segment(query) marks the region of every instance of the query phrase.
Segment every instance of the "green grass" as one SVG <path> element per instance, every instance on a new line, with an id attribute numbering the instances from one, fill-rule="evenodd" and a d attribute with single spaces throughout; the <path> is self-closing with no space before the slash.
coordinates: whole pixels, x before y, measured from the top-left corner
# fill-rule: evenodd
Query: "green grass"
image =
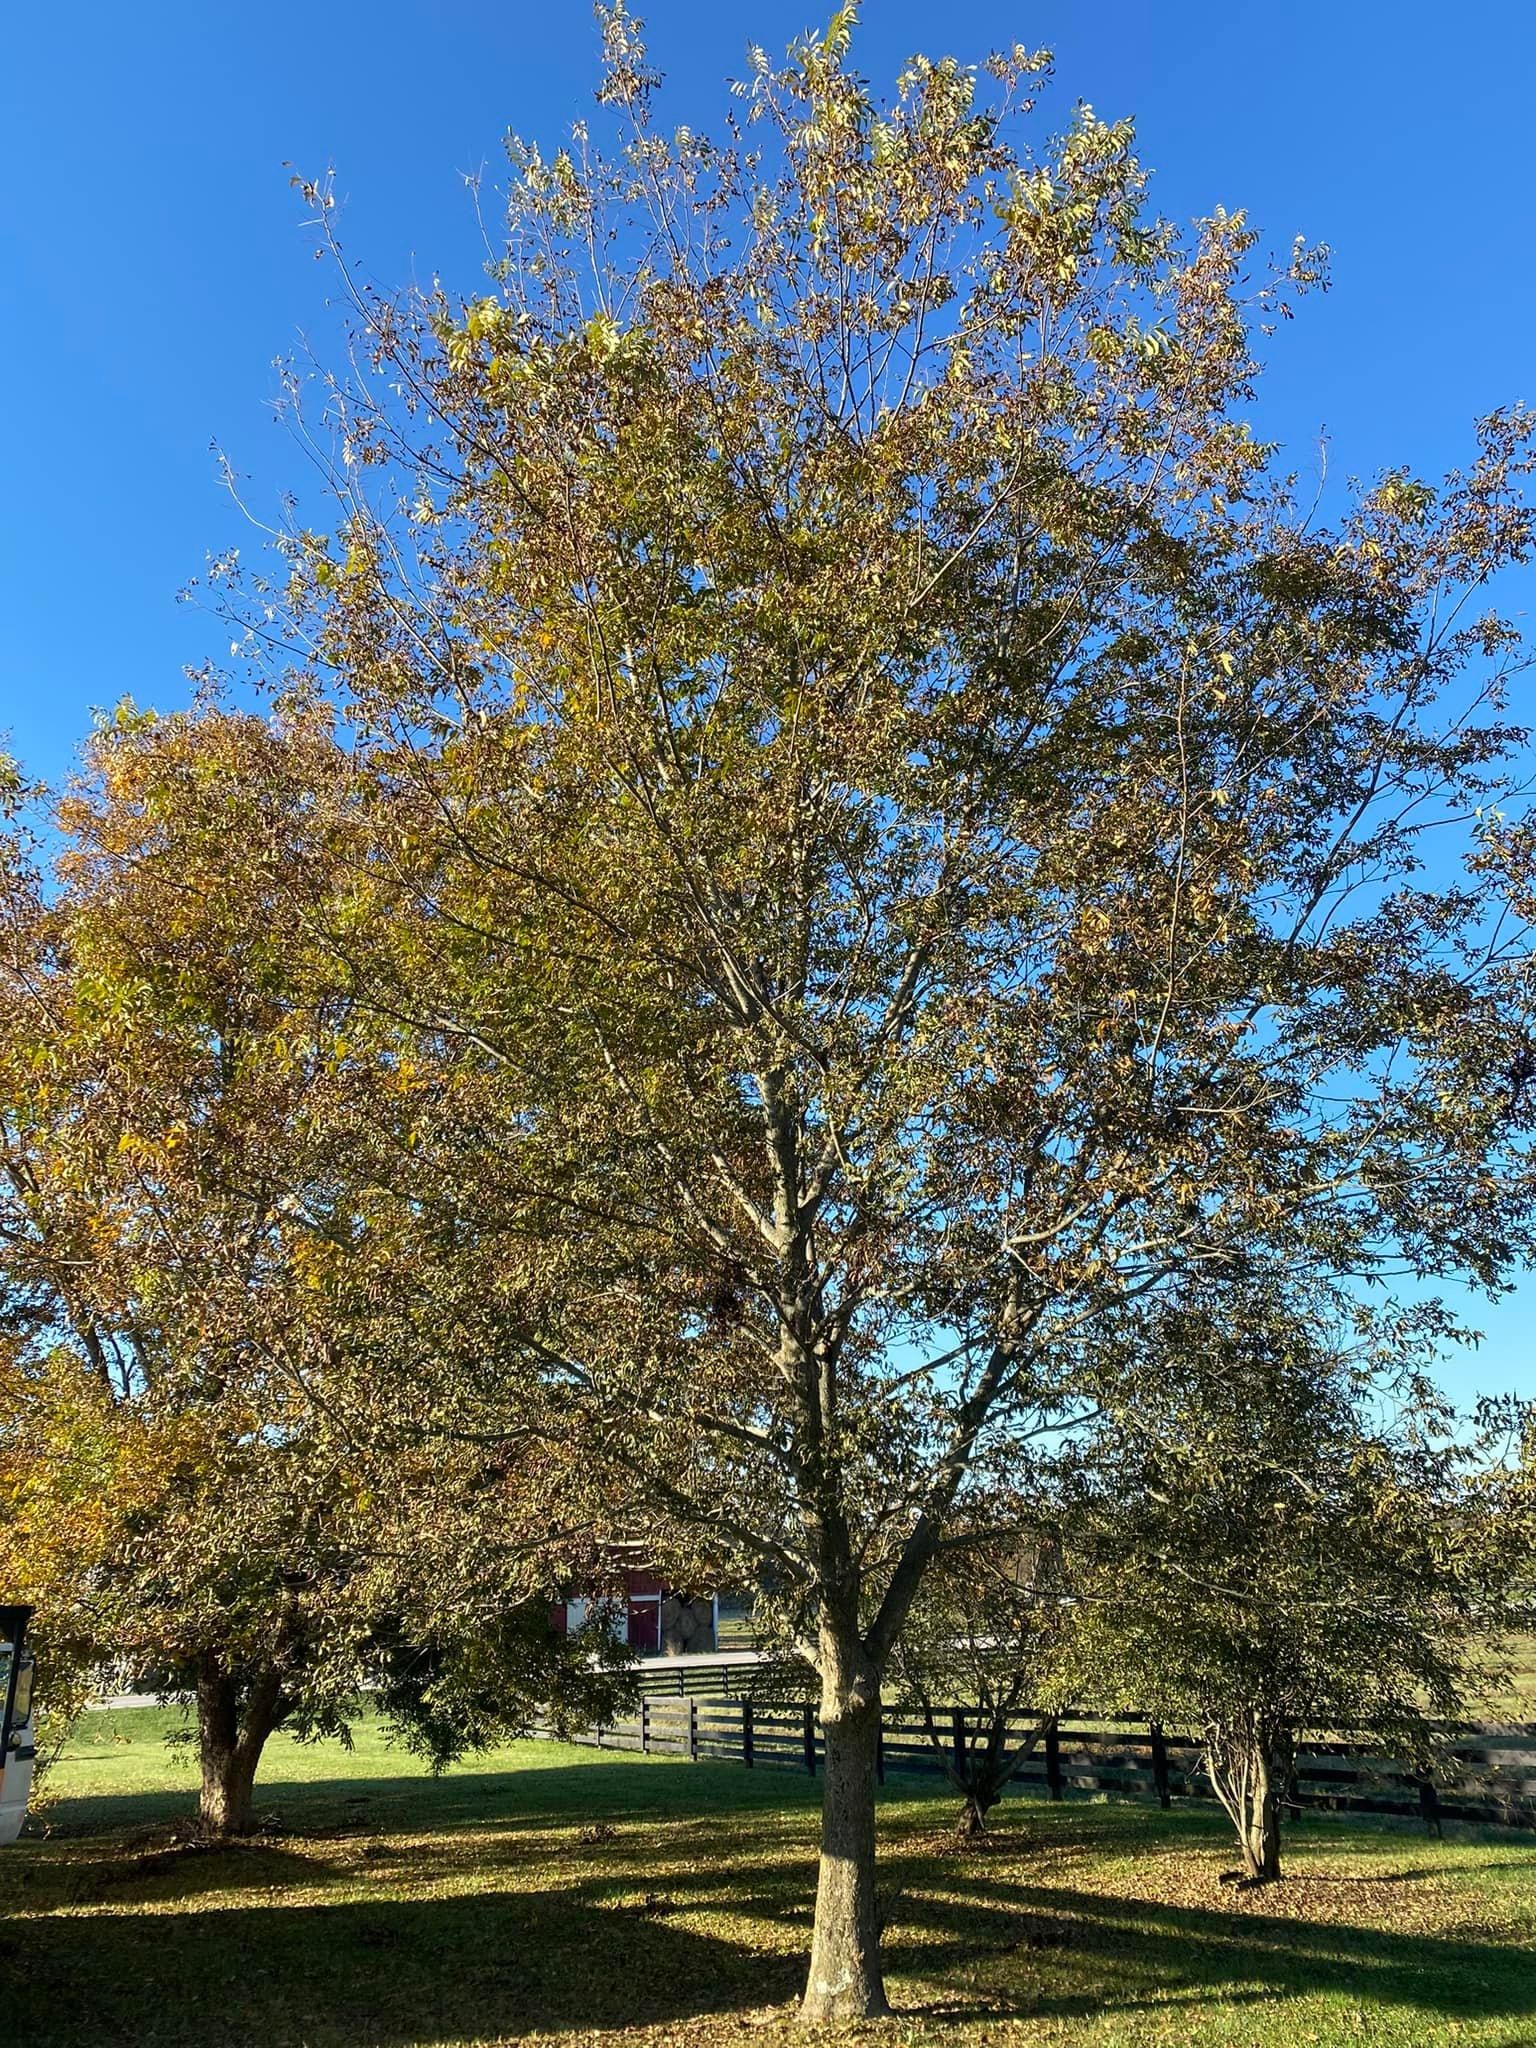
<path id="1" fill-rule="evenodd" d="M 611 2047 L 788 2040 L 808 1936 L 814 1875 L 815 1787 L 795 1776 L 524 1744 L 435 1781 L 366 1729 L 353 1753 L 275 1740 L 258 1791 L 264 1831 L 253 1843 L 215 1852 L 186 1839 L 194 1774 L 162 1740 L 176 1716 L 151 1711 L 90 1717 L 55 1776 L 46 1835 L 0 1853 L 0 2041 L 39 2048 L 397 2048 L 534 2039 Z M 892 2044 L 1073 2044 L 1073 2048 L 1299 2048 L 1308 2043 L 1536 2045 L 1536 1840 L 1460 1830 L 1437 1842 L 1402 1826 L 1308 1817 L 1291 1830 L 1286 1884 L 1239 1900 L 1217 1880 L 1229 1858 L 1218 1814 L 1103 1803 L 1010 1801 L 989 1846 L 964 1853 L 950 1839 L 951 1801 L 895 1784 L 883 1802 L 884 1880 L 892 1895 L 886 1957 L 898 2019 L 868 2033 Z"/>
<path id="2" fill-rule="evenodd" d="M 1525 1636 L 1513 1641 L 1510 1660 L 1510 1686 L 1495 1704 L 1499 1711 L 1521 1718 L 1536 1716 L 1536 1637 Z"/>

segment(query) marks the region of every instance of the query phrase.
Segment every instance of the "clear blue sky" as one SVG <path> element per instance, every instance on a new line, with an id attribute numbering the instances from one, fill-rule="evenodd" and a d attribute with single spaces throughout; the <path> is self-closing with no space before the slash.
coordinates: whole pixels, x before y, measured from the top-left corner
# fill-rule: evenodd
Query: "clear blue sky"
<path id="1" fill-rule="evenodd" d="M 231 453 L 259 512 L 302 478 L 297 453 L 271 418 L 272 360 L 325 321 L 326 273 L 313 262 L 286 166 L 336 169 L 346 242 L 364 266 L 387 283 L 433 272 L 473 290 L 483 255 L 463 173 L 496 165 L 507 128 L 553 141 L 588 104 L 597 39 L 586 0 L 388 0 L 308 11 L 168 0 L 14 10 L 0 95 L 4 522 L 0 567 L 0 731 L 35 773 L 63 776 L 93 705 L 182 701 L 184 665 L 223 650 L 211 620 L 174 602 L 207 554 L 252 537 L 216 481 L 212 442 Z M 1105 116 L 1135 115 L 1165 213 L 1245 206 L 1279 250 L 1298 232 L 1334 245 L 1336 287 L 1283 334 L 1263 402 L 1265 424 L 1306 468 L 1325 430 L 1335 476 L 1404 461 L 1427 473 L 1462 458 L 1474 415 L 1513 396 L 1536 402 L 1536 191 L 1529 140 L 1536 73 L 1536 8 L 1527 0 L 1201 0 L 866 1 L 860 62 L 879 78 L 917 48 L 973 58 L 1014 39 L 1055 48 L 1063 101 L 1086 97 Z M 801 0 L 640 0 L 678 118 L 706 126 L 749 38 L 776 47 L 826 12 Z M 1446 1373 L 1453 1388 L 1536 1387 L 1536 1279 L 1515 1303 L 1477 1313 L 1489 1343 Z"/>

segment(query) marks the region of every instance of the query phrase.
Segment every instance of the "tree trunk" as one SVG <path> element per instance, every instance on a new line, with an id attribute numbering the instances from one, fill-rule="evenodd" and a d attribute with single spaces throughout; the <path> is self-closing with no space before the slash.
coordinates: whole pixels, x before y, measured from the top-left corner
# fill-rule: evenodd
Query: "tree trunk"
<path id="1" fill-rule="evenodd" d="M 223 1841 L 252 1831 L 253 1783 L 265 1742 L 278 1720 L 279 1677 L 274 1667 L 265 1667 L 252 1682 L 242 1715 L 239 1686 L 216 1653 L 206 1651 L 198 1661 L 196 1694 L 201 1772 L 199 1822 L 204 1835 Z"/>
<path id="2" fill-rule="evenodd" d="M 1281 1784 L 1277 1779 L 1274 1760 L 1260 1746 L 1256 1748 L 1252 1775 L 1252 1788 L 1242 1844 L 1244 1884 L 1257 1886 L 1280 1878 L 1280 1804 Z"/>
<path id="3" fill-rule="evenodd" d="M 969 1838 L 984 1836 L 988 1831 L 988 1814 L 995 1800 L 976 1790 L 968 1790 L 964 1795 L 964 1801 L 959 1827 L 960 1835 Z"/>
<path id="4" fill-rule="evenodd" d="M 825 1758 L 821 1852 L 810 1973 L 800 2015 L 807 2021 L 849 2020 L 888 2014 L 879 1955 L 880 1927 L 876 1895 L 876 1762 L 880 1717 L 879 1677 L 861 1653 L 827 1645 L 824 1637 L 822 1708 Z"/>
<path id="5" fill-rule="evenodd" d="M 1259 1886 L 1280 1879 L 1281 1809 L 1294 1746 L 1288 1730 L 1256 1713 L 1229 1723 L 1213 1723 L 1206 1731 L 1207 1768 L 1213 1788 L 1234 1826 L 1242 1858 L 1242 1869 L 1234 1874 L 1243 1887 Z"/>
<path id="6" fill-rule="evenodd" d="M 1034 1749 L 1046 1723 L 1043 1716 L 1009 1752 L 1010 1716 L 1017 1702 L 1011 1700 L 1005 1705 L 984 1706 L 978 1718 L 984 1733 L 963 1747 L 957 1734 L 957 1756 L 946 1765 L 947 1775 L 964 1800 L 959 1826 L 960 1835 L 971 1839 L 989 1832 L 989 1813 L 1000 1803 L 1006 1787 Z M 926 1717 L 929 1739 L 938 1747 L 930 1712 Z"/>

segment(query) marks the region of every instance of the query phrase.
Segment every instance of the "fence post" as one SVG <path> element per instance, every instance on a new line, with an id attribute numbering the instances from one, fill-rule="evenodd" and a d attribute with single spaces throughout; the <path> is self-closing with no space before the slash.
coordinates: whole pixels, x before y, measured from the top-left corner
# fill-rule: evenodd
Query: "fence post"
<path id="1" fill-rule="evenodd" d="M 1170 1808 L 1171 1802 L 1168 1755 L 1164 1729 L 1161 1723 L 1154 1720 L 1150 1724 L 1152 1766 L 1156 1791 L 1160 1807 L 1166 1810 Z"/>
<path id="2" fill-rule="evenodd" d="M 956 1771 L 963 1774 L 965 1767 L 965 1716 L 963 1708 L 955 1707 L 951 1713 L 953 1758 Z"/>
<path id="3" fill-rule="evenodd" d="M 650 1703 L 648 1697 L 642 1695 L 641 1704 L 641 1739 L 642 1753 L 648 1754 L 650 1750 Z"/>
<path id="4" fill-rule="evenodd" d="M 1426 1774 L 1408 1780 L 1417 1787 L 1420 1814 L 1428 1829 L 1437 1837 L 1443 1837 L 1443 1817 L 1437 1788 L 1431 1776 Z"/>
<path id="5" fill-rule="evenodd" d="M 698 1761 L 698 1703 L 695 1697 L 690 1696 L 688 1700 L 688 1735 L 690 1761 Z"/>
<path id="6" fill-rule="evenodd" d="M 742 1746 L 744 1766 L 751 1769 L 754 1765 L 754 1735 L 753 1702 L 749 1697 L 742 1701 Z"/>
<path id="7" fill-rule="evenodd" d="M 876 1766 L 876 1776 L 877 1784 L 883 1785 L 885 1781 L 885 1754 L 883 1716 L 883 1704 L 877 1723 Z"/>
<path id="8" fill-rule="evenodd" d="M 808 1773 L 814 1777 L 816 1770 L 814 1709 L 810 1703 L 806 1703 L 803 1708 L 803 1738 L 805 1762 Z"/>
<path id="9" fill-rule="evenodd" d="M 1059 1725 L 1056 1717 L 1052 1716 L 1047 1722 L 1045 1732 L 1045 1757 L 1048 1797 L 1053 1801 L 1062 1799 L 1063 1785 L 1059 1749 Z"/>

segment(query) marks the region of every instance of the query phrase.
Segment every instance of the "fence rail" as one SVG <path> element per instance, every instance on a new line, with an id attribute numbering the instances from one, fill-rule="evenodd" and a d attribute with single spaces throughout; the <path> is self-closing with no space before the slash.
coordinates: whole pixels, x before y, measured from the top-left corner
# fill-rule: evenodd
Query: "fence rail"
<path id="1" fill-rule="evenodd" d="M 1483 1725 L 1455 1731 L 1444 1765 L 1428 1783 L 1403 1760 L 1367 1753 L 1342 1729 L 1299 1741 L 1291 1796 L 1303 1807 L 1481 1821 L 1536 1828 L 1536 1723 L 1503 1726 Z M 689 1694 L 643 1697 L 637 1713 L 573 1738 L 586 1746 L 819 1774 L 825 1746 L 812 1706 L 763 1706 L 746 1697 Z M 1174 1797 L 1211 1798 L 1196 1735 L 1136 1718 L 1082 1715 L 1048 1724 L 1011 1783 L 1059 1798 L 1075 1792 L 1156 1799 L 1166 1807 Z M 936 1709 L 931 1727 L 922 1715 L 888 1709 L 882 1717 L 878 1775 L 944 1776 L 954 1746 L 963 1744 L 976 1716 L 974 1708 Z"/>
<path id="2" fill-rule="evenodd" d="M 668 1657 L 643 1664 L 638 1674 L 638 1688 L 642 1698 L 670 1698 L 675 1700 L 692 1696 L 703 1698 L 741 1700 L 750 1694 L 761 1670 L 757 1661 L 722 1662 L 706 1655 Z"/>

